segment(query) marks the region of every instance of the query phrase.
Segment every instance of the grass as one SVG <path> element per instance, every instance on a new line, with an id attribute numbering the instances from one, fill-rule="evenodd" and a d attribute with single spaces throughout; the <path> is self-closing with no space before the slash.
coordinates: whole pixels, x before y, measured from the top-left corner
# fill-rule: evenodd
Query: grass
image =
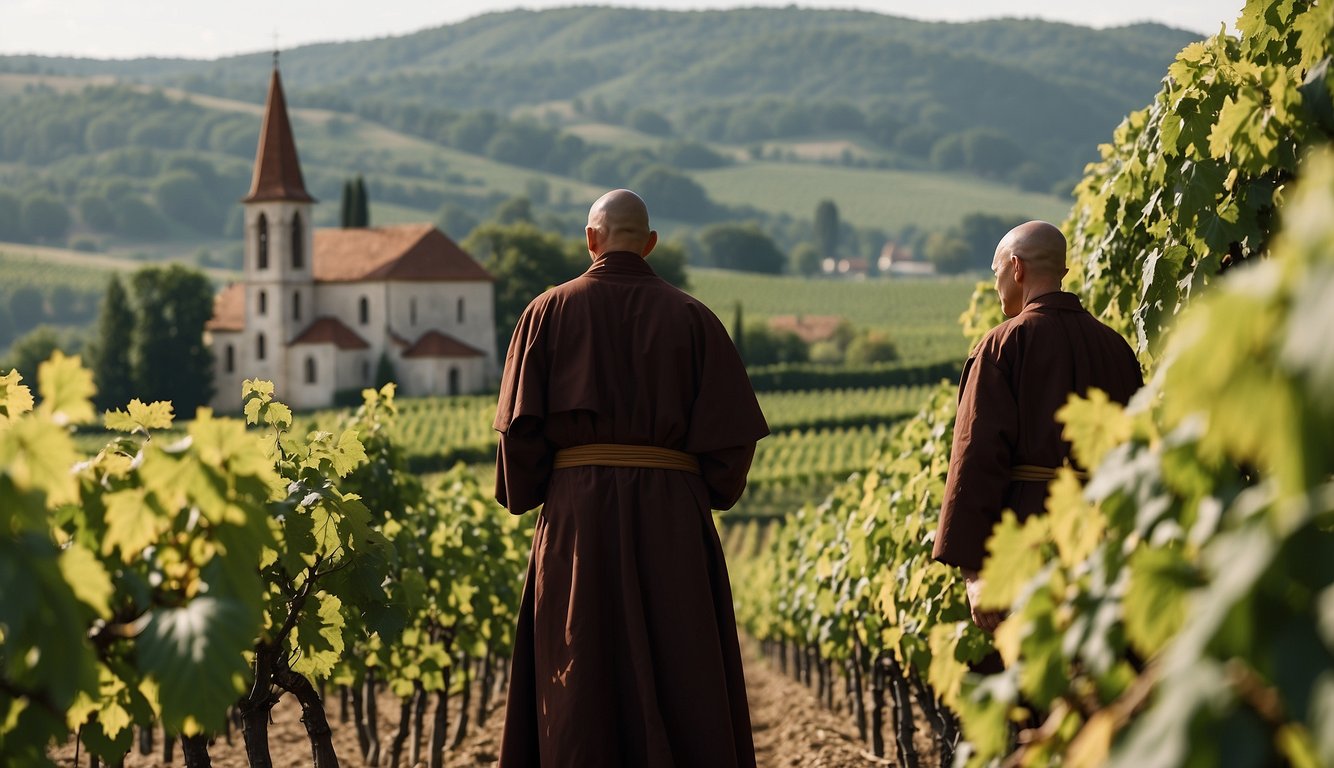
<path id="1" fill-rule="evenodd" d="M 183 254 L 178 258 L 145 260 L 129 258 L 123 255 L 92 253 L 34 245 L 0 242 L 0 285 L 8 289 L 29 286 L 45 290 L 64 285 L 77 290 L 102 290 L 112 272 L 130 272 L 146 266 L 162 265 L 176 260 L 194 266 Z M 220 269 L 209 269 L 204 272 L 218 284 L 237 278 L 234 271 Z"/>
<path id="2" fill-rule="evenodd" d="M 902 359 L 908 362 L 936 362 L 949 359 L 963 359 L 968 349 L 957 319 L 966 310 L 977 276 L 851 281 L 760 275 L 709 269 L 690 270 L 691 293 L 708 305 L 725 323 L 730 323 L 739 300 L 747 317 L 767 317 L 792 314 L 841 315 L 856 326 L 883 329 L 896 341 Z"/>
<path id="3" fill-rule="evenodd" d="M 864 169 L 795 163 L 757 162 L 690 173 L 715 202 L 731 205 L 747 205 L 810 220 L 817 205 L 825 198 L 836 202 L 841 218 L 855 225 L 896 232 L 910 225 L 922 230 L 942 229 L 956 224 L 966 214 L 974 212 L 1031 217 L 1057 222 L 1065 217 L 1071 203 L 1054 196 L 1024 192 L 975 178 L 937 173 Z"/>

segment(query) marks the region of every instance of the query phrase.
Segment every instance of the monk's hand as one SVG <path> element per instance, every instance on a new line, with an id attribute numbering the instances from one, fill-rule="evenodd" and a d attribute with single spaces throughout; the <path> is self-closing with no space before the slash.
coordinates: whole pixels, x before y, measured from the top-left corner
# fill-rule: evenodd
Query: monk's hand
<path id="1" fill-rule="evenodd" d="M 1006 612 L 1002 610 L 981 610 L 979 606 L 983 583 L 979 572 L 965 569 L 963 573 L 965 579 L 966 591 L 972 619 L 978 627 L 990 634 L 994 633 L 996 629 L 1006 616 Z"/>

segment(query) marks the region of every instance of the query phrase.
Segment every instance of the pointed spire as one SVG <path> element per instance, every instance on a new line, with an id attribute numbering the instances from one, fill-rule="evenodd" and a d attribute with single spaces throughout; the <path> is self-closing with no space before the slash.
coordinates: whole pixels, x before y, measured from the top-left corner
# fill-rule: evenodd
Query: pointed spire
<path id="1" fill-rule="evenodd" d="M 306 190 L 288 115 L 275 55 L 275 67 L 272 74 L 249 194 L 241 201 L 245 203 L 277 200 L 299 202 L 315 202 Z"/>

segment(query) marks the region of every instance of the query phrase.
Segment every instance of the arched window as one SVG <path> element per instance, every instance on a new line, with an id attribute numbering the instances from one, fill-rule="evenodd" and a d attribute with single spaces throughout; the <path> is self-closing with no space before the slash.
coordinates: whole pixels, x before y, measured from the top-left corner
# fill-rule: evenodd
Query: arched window
<path id="1" fill-rule="evenodd" d="M 414 327 L 417 323 L 417 303 L 416 298 L 410 298 L 410 325 Z"/>
<path id="2" fill-rule="evenodd" d="M 257 269 L 264 270 L 268 269 L 269 251 L 268 247 L 269 241 L 268 223 L 266 215 L 262 213 L 258 216 L 257 225 Z"/>
<path id="3" fill-rule="evenodd" d="M 298 211 L 293 217 L 291 235 L 291 265 L 292 269 L 297 270 L 302 269 L 304 265 L 303 234 L 303 230 L 301 217 Z"/>
<path id="4" fill-rule="evenodd" d="M 308 384 L 312 384 L 316 383 L 316 362 L 314 358 L 308 356 L 305 361 L 305 382 Z"/>
<path id="5" fill-rule="evenodd" d="M 294 291 L 292 295 L 292 316 L 294 320 L 301 320 L 301 295 L 298 291 Z"/>
<path id="6" fill-rule="evenodd" d="M 267 311 L 267 294 L 263 289 L 257 292 L 257 306 L 258 304 L 257 313 L 261 316 L 266 315 Z"/>
<path id="7" fill-rule="evenodd" d="M 224 369 L 226 373 L 230 373 L 234 372 L 235 366 L 235 352 L 234 345 L 229 344 L 225 346 L 224 365 Z"/>
<path id="8" fill-rule="evenodd" d="M 460 373 L 458 367 L 450 367 L 448 375 L 449 389 L 449 395 L 456 395 L 460 394 Z"/>
<path id="9" fill-rule="evenodd" d="M 369 302 L 367 297 L 364 296 L 359 299 L 359 321 L 361 325 L 369 325 Z"/>
<path id="10" fill-rule="evenodd" d="M 457 301 L 457 321 L 459 324 L 463 324 L 465 320 L 465 300 L 461 296 Z"/>
<path id="11" fill-rule="evenodd" d="M 266 352 L 265 337 L 263 333 L 258 333 L 256 336 L 256 359 L 261 361 L 266 359 Z"/>

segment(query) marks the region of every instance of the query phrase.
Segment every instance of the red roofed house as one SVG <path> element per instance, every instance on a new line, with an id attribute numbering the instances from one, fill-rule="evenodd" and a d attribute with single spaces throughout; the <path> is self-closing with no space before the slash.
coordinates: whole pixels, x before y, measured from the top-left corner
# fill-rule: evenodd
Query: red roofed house
<path id="1" fill-rule="evenodd" d="M 371 386 L 382 354 L 392 363 L 401 395 L 457 394 L 482 390 L 497 375 L 492 275 L 444 234 L 430 224 L 312 231 L 310 210 L 315 200 L 306 192 L 277 68 L 273 70 L 250 191 L 242 201 L 245 211 L 244 279 L 227 286 L 217 297 L 207 332 L 215 357 L 217 389 L 213 407 L 231 412 L 241 408 L 241 382 L 251 377 L 274 381 L 278 398 L 299 409 L 331 406 L 337 392 Z"/>

